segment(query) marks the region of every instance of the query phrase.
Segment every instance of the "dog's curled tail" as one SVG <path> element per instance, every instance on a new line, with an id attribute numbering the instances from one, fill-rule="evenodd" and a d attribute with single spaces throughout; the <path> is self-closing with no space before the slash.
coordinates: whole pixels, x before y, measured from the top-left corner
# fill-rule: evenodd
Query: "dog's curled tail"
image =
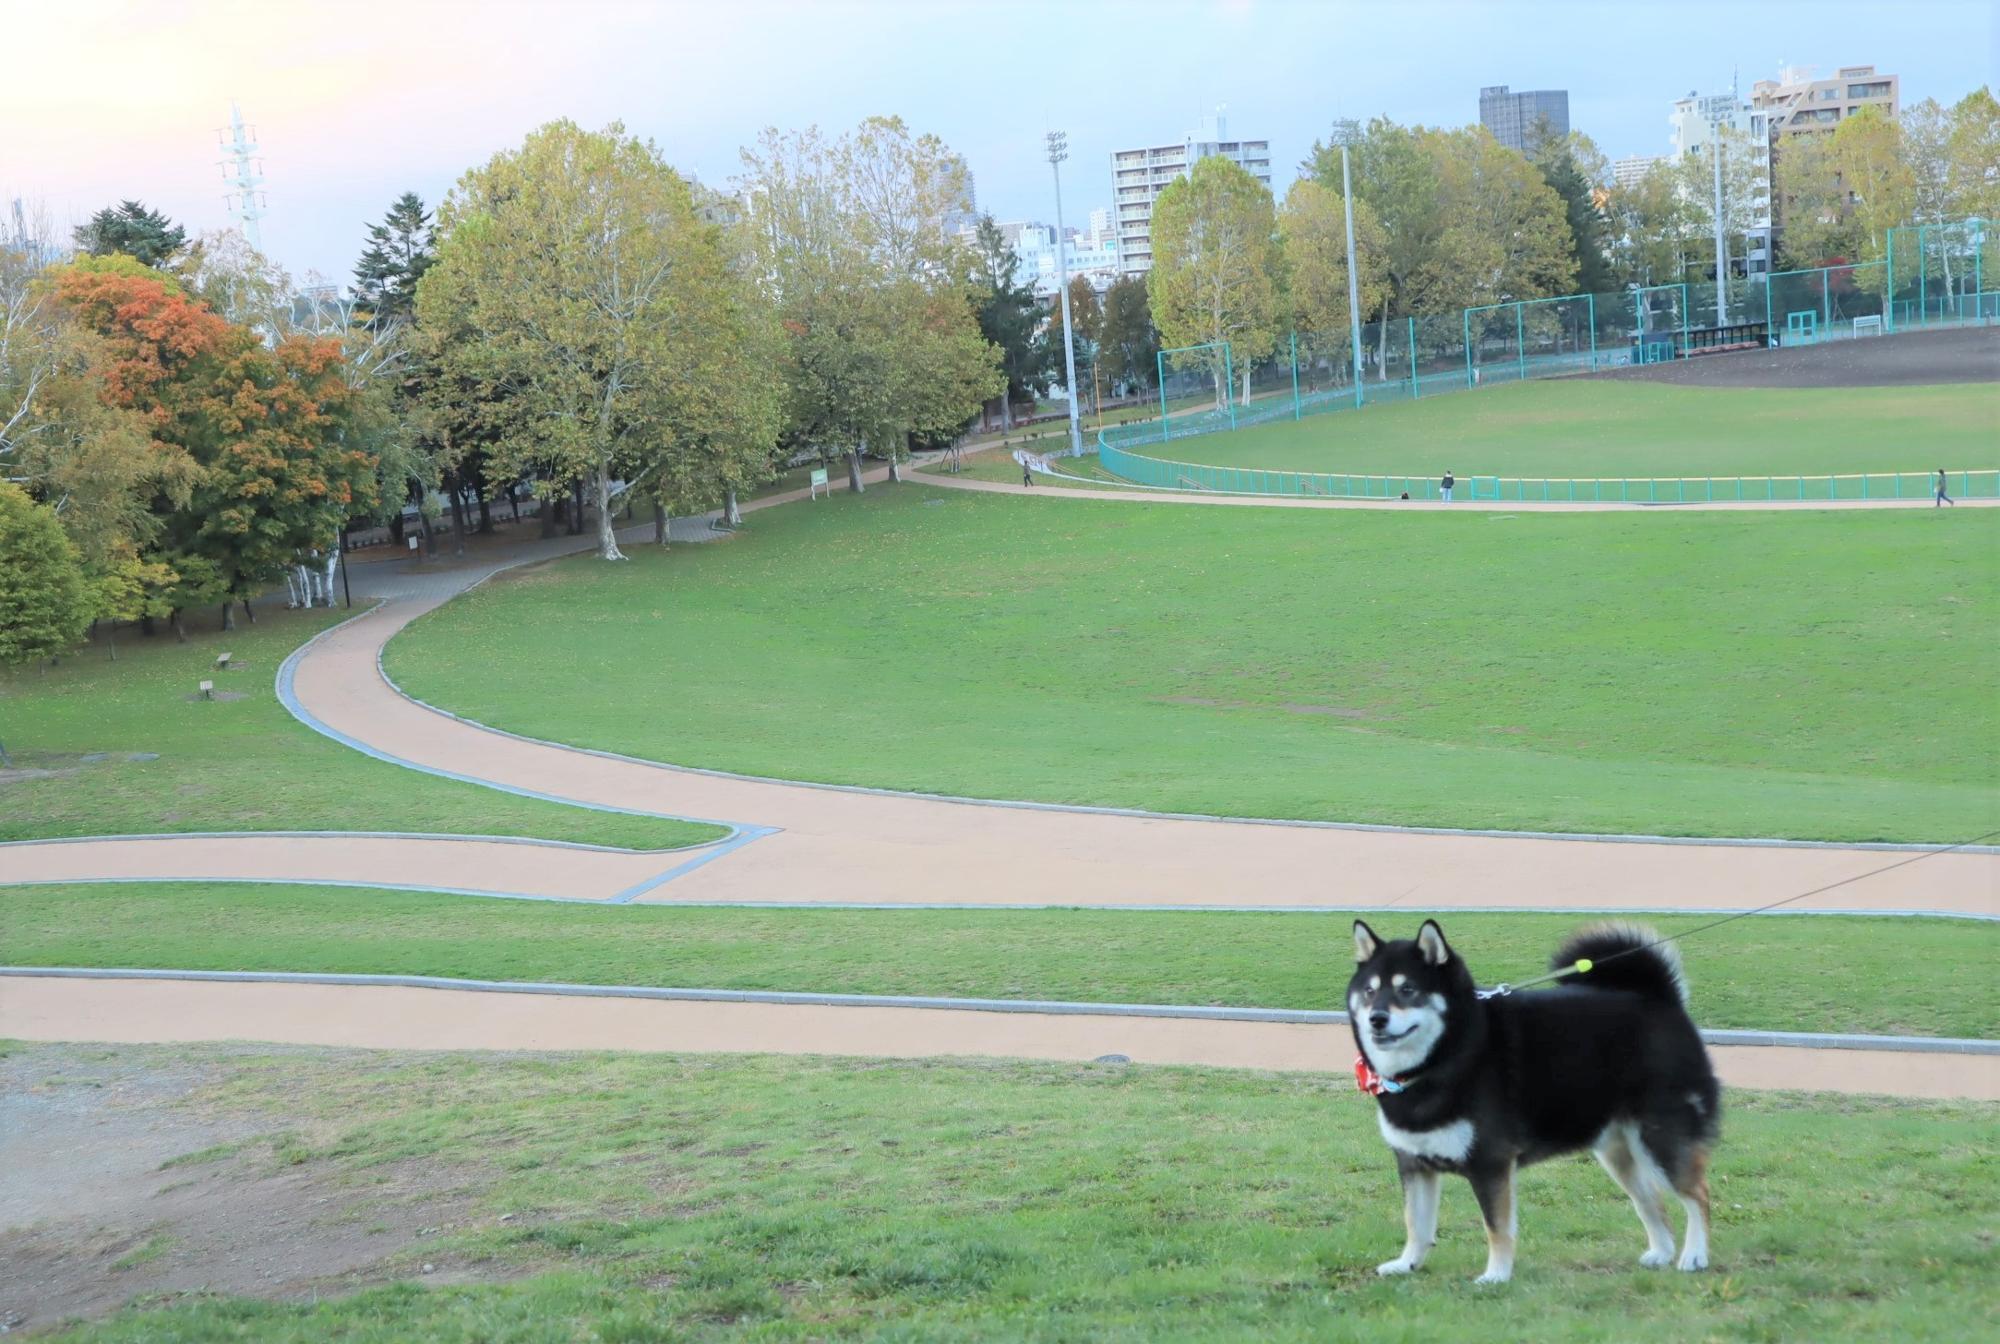
<path id="1" fill-rule="evenodd" d="M 1570 986 L 1630 992 L 1686 1005 L 1687 990 L 1679 956 L 1672 944 L 1662 942 L 1655 930 L 1631 923 L 1616 922 L 1594 925 L 1571 936 L 1554 954 L 1550 969 L 1560 971 L 1574 966 L 1580 959 L 1591 962 L 1591 970 L 1561 976 L 1557 983 Z"/>

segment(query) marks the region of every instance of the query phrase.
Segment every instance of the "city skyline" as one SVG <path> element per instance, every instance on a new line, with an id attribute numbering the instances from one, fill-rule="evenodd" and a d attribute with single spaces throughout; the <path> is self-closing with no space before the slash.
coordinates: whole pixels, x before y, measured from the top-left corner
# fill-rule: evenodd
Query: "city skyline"
<path id="1" fill-rule="evenodd" d="M 1567 90 L 1573 128 L 1590 135 L 1609 158 L 1664 153 L 1672 101 L 1772 76 L 1781 65 L 1873 64 L 1902 78 L 1902 102 L 1952 101 L 1993 78 L 1996 32 L 1989 5 L 1948 0 L 1896 10 L 1840 2 L 1806 6 L 1433 4 L 1398 9 L 1246 0 L 1215 4 L 926 6 L 896 3 L 736 4 L 727 10 L 606 0 L 558 9 L 537 4 L 359 3 L 331 12 L 294 4 L 84 2 L 12 15 L 9 32 L 43 56 L 0 87 L 0 196 L 44 204 L 61 227 L 128 196 L 144 200 L 198 232 L 229 226 L 216 132 L 237 100 L 263 146 L 266 251 L 301 279 L 311 270 L 344 284 L 370 223 L 405 189 L 434 206 L 460 174 L 555 116 L 595 128 L 615 120 L 658 143 L 670 163 L 710 185 L 725 187 L 738 170 L 736 151 L 767 125 L 843 130 L 871 114 L 896 114 L 964 155 L 979 183 L 979 207 L 1000 219 L 1049 221 L 1053 213 L 1040 135 L 1053 126 L 1071 134 L 1064 186 L 1082 212 L 1112 204 L 1111 151 L 1178 139 L 1223 105 L 1233 134 L 1271 142 L 1272 189 L 1281 196 L 1312 146 L 1340 116 L 1450 126 L 1477 124 L 1482 86 Z M 1405 57 L 1410 32 L 1450 32 L 1454 42 Z M 1072 69 L 1048 60 L 1051 34 L 1082 58 Z M 1151 36 L 1138 50 L 1108 40 L 1136 24 Z M 1720 46 L 1703 14 L 1730 17 Z M 1078 17 L 1100 16 L 1105 32 L 1092 39 Z M 1119 79 L 1130 60 L 1143 61 L 1143 78 Z"/>

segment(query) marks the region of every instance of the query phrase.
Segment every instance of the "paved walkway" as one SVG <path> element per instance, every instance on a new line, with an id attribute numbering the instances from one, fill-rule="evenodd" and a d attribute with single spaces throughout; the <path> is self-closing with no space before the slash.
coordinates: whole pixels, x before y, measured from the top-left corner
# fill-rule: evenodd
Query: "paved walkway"
<path id="1" fill-rule="evenodd" d="M 1176 818 L 931 798 L 742 778 L 602 755 L 497 733 L 407 700 L 380 675 L 380 650 L 403 625 L 506 564 L 590 546 L 594 539 L 574 536 L 458 568 L 380 566 L 370 589 L 385 605 L 324 634 L 286 664 L 289 703 L 308 724 L 371 754 L 415 768 L 590 806 L 728 822 L 739 828 L 730 842 L 670 857 L 435 837 L 162 837 L 17 845 L 1 850 L 5 882 L 134 877 L 336 881 L 581 900 L 684 903 L 1159 907 L 1717 911 L 1745 909 L 1850 878 L 1911 857 L 1882 849 L 1482 835 Z M 1800 902 L 1795 909 L 2000 916 L 2000 855 L 1981 851 L 1924 858 Z M 135 1007 L 134 991 L 104 994 L 105 1012 L 125 1003 L 139 1015 L 114 1028 L 96 1011 L 73 1020 L 83 1039 L 128 1039 L 99 1032 L 182 1029 Z M 1897 1091 L 1897 1077 L 1872 1073 L 1848 1052 L 1813 1076 L 1837 1090 Z M 348 986 L 323 1029 L 361 1044 L 375 989 Z M 61 990 L 34 1018 L 37 1032 L 62 1031 L 61 1016 L 92 996 Z M 749 1039 L 692 1032 L 661 1041 L 659 1049 L 735 1048 L 704 1041 Z M 9 984 L 0 1033 L 21 1035 L 22 990 Z M 924 1027 L 933 1053 L 962 1053 L 960 1038 Z M 249 1018 L 225 1014 L 199 1029 L 241 1035 Z M 1040 1048 L 1017 1022 L 1014 1041 L 1031 1054 Z M 795 491 L 749 504 L 765 508 L 799 496 Z M 761 1048 L 783 1048 L 783 1034 L 757 1037 Z M 865 1046 L 867 1031 L 841 1038 Z"/>
<path id="2" fill-rule="evenodd" d="M 300 1045 L 437 1050 L 593 1050 L 824 1055 L 890 1058 L 1009 1057 L 1080 1062 L 1119 1053 L 1138 1063 L 1344 1073 L 1355 1049 L 1346 1025 L 926 1008 L 643 999 L 382 986 L 0 977 L 0 1020 L 14 1039 L 143 1043 L 242 1040 Z M 1885 1050 L 1711 1045 L 1718 1073 L 1731 1087 L 1869 1092 L 1915 1097 L 2000 1101 L 2000 1056 Z"/>

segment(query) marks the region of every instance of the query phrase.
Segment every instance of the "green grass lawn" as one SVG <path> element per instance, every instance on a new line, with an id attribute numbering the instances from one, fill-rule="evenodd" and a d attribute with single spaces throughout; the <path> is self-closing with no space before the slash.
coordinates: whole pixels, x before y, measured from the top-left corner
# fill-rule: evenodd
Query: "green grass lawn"
<path id="1" fill-rule="evenodd" d="M 278 666 L 299 645 L 349 612 L 279 610 L 227 633 L 191 622 L 189 642 L 122 635 L 115 663 L 101 644 L 64 658 L 55 666 L 0 673 L 0 733 L 18 772 L 49 771 L 40 777 L 0 776 L 0 840 L 135 833 L 251 830 L 377 830 L 506 835 L 646 848 L 672 848 L 716 839 L 727 832 L 705 824 L 591 812 L 427 775 L 366 757 L 294 721 L 275 695 Z M 195 692 L 202 678 L 237 700 L 202 701 Z M 217 672 L 213 661 L 226 649 L 243 668 Z M 123 759 L 129 754 L 156 754 L 150 762 Z M 102 753 L 111 758 L 90 763 L 79 758 Z"/>
<path id="2" fill-rule="evenodd" d="M 1957 841 L 2000 827 L 2000 703 L 1990 679 L 2000 632 L 2000 516 L 1989 512 L 1393 515 L 1000 497 L 908 485 L 761 513 L 729 546 L 639 552 L 624 566 L 572 559 L 491 583 L 422 619 L 388 646 L 388 669 L 411 694 L 513 731 L 667 761 L 784 777 L 971 795 L 1270 817 L 1571 831 Z M 518 631 L 547 628 L 564 640 L 524 641 Z"/>
<path id="3" fill-rule="evenodd" d="M 1448 467 L 1460 477 L 1604 477 L 1780 475 L 1976 469 L 2000 467 L 2000 383 L 1841 389 L 1702 389 L 1623 381 L 1550 379 L 1311 416 L 1160 444 L 1130 443 L 1130 451 L 1173 460 L 1224 466 L 1357 474 L 1382 473 L 1437 477 Z"/>
<path id="4" fill-rule="evenodd" d="M 189 883 L 0 888 L 0 946 L 12 964 L 398 974 L 596 984 L 1319 1009 L 1338 1008 L 1351 968 L 1350 915 L 1060 910 L 893 911 L 569 906 L 358 889 Z M 1951 920 L 1813 916 L 1744 921 L 1702 936 L 1685 950 L 1698 1018 L 1705 1026 L 2000 1038 L 2000 991 L 1993 978 L 2000 928 Z M 1557 943 L 1588 916 L 1447 913 L 1439 919 L 1484 982 L 1521 981 L 1541 972 Z M 1380 929 L 1413 937 L 1420 912 L 1388 911 L 1368 916 Z M 1652 917 L 1663 933 L 1702 922 L 1694 917 Z"/>
<path id="5" fill-rule="evenodd" d="M 219 1062 L 226 1075 L 198 1101 L 269 1127 L 227 1160 L 232 1181 L 276 1175 L 360 1186 L 415 1168 L 451 1174 L 455 1213 L 390 1266 L 404 1281 L 301 1303 L 190 1295 L 49 1337 L 93 1341 L 331 1341 L 1111 1340 L 1426 1341 L 1950 1340 L 1978 1338 L 1991 1324 L 1995 1106 L 1772 1095 L 1732 1095 L 1714 1171 L 1714 1269 L 1694 1276 L 1636 1266 L 1643 1238 L 1624 1195 L 1587 1158 L 1553 1161 L 1522 1176 L 1521 1251 L 1512 1285 L 1475 1289 L 1485 1245 L 1465 1183 L 1446 1183 L 1437 1252 L 1417 1276 L 1385 1281 L 1372 1271 L 1402 1243 L 1400 1194 L 1369 1103 L 1347 1079 L 1163 1068 L 748 1058 L 258 1053 L 118 1048 L 112 1061 Z"/>

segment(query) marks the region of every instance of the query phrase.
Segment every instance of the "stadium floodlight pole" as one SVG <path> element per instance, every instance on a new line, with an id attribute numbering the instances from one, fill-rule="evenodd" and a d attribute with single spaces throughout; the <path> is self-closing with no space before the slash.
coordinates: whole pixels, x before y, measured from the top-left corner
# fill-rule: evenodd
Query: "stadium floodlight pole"
<path id="1" fill-rule="evenodd" d="M 1060 302 L 1064 328 L 1064 347 L 1069 421 L 1072 457 L 1081 457 L 1083 452 L 1080 427 L 1068 274 L 1060 191 L 1060 163 L 1067 158 L 1066 132 L 1052 131 L 1045 136 L 1054 179 L 1057 226 L 1057 241 Z"/>
<path id="2" fill-rule="evenodd" d="M 1354 402 L 1357 409 L 1363 405 L 1363 389 L 1361 335 L 1358 304 L 1358 272 L 1356 261 L 1354 222 L 1348 142 L 1343 138 L 1341 152 L 1346 241 L 1347 271 L 1353 363 Z"/>
<path id="3" fill-rule="evenodd" d="M 1717 326 L 1728 326 L 1727 307 L 1726 247 L 1723 214 L 1722 157 L 1722 124 L 1719 116 L 1711 121 L 1711 155 L 1713 162 L 1714 190 L 1714 232 L 1717 308 Z"/>

